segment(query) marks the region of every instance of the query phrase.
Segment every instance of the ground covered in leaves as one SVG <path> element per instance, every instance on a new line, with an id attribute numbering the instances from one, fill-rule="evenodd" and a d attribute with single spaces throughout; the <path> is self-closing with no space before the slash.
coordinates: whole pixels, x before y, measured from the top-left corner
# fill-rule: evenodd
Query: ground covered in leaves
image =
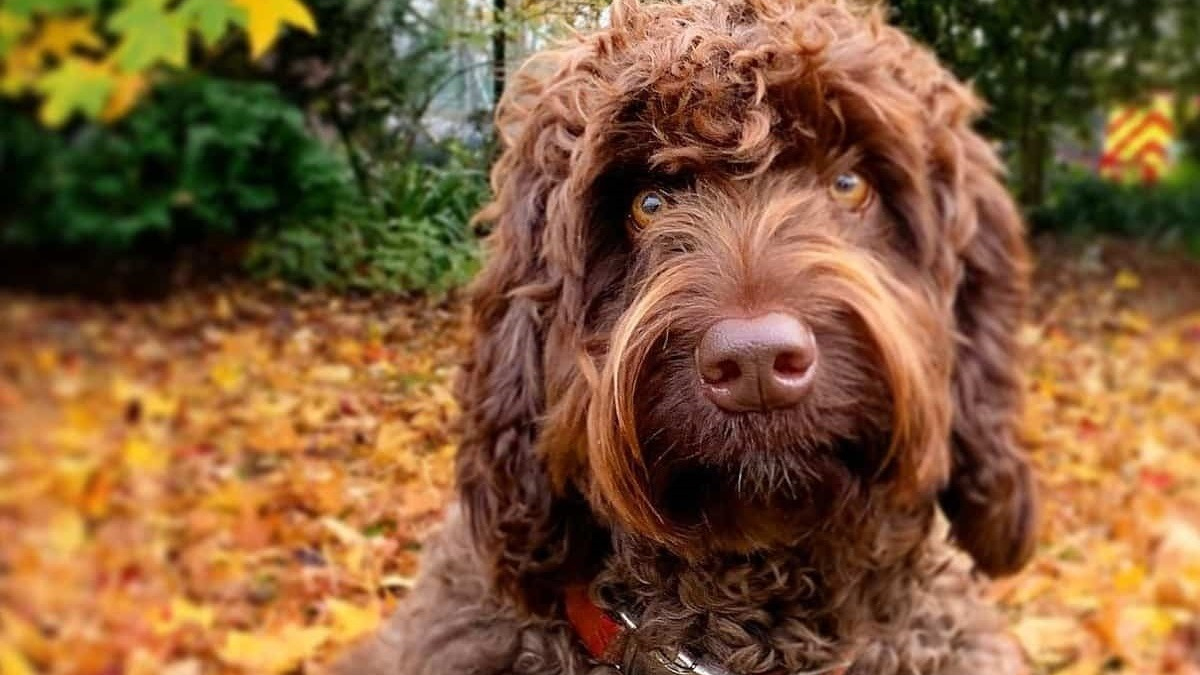
<path id="1" fill-rule="evenodd" d="M 313 672 L 333 651 L 374 627 L 413 579 L 422 538 L 434 524 L 450 487 L 456 410 L 448 387 L 466 338 L 460 304 L 346 299 L 235 285 L 176 294 L 164 302 L 101 304 L 0 292 L 0 675 L 35 673 L 105 675 Z M 992 588 L 1041 673 L 1200 673 L 1200 264 L 1122 244 L 1084 247 L 1049 243 L 1041 246 L 1036 314 L 1021 336 L 1030 349 L 1028 409 L 1022 433 L 1040 471 L 1046 500 L 1038 556 L 1026 572 Z"/>

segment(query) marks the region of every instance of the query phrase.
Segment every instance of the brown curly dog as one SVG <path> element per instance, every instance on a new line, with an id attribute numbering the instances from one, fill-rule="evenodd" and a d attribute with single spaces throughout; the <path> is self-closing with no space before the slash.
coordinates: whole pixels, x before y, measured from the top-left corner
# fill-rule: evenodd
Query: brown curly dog
<path id="1" fill-rule="evenodd" d="M 495 198 L 480 217 L 494 226 L 488 263 L 473 290 L 475 342 L 459 388 L 466 430 L 457 464 L 458 499 L 427 552 L 418 584 L 388 627 L 334 666 L 346 675 L 680 673 L 753 675 L 814 673 L 1003 675 L 1024 670 L 1024 657 L 980 595 L 974 569 L 993 575 L 1019 570 L 1034 547 L 1035 497 L 1031 470 L 1013 438 L 1020 391 L 1015 341 L 1027 293 L 1027 256 L 1019 217 L 1001 182 L 994 150 L 970 128 L 983 106 L 929 52 L 883 22 L 880 11 L 828 0 L 709 0 L 650 5 L 621 0 L 611 10 L 611 27 L 534 57 L 514 80 L 497 116 L 505 149 L 492 175 Z"/>

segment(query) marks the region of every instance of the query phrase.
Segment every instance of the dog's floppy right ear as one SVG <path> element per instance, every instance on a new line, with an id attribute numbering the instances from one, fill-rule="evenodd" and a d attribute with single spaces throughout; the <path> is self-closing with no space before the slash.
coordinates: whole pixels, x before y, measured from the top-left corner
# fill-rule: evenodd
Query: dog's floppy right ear
<path id="1" fill-rule="evenodd" d="M 486 264 L 471 289 L 474 344 L 458 384 L 458 397 L 463 410 L 463 436 L 457 458 L 456 475 L 459 500 L 467 516 L 474 544 L 490 567 L 497 590 L 528 611 L 547 612 L 584 551 L 577 541 L 591 534 L 591 515 L 582 497 L 571 492 L 573 487 L 552 483 L 542 445 L 547 405 L 547 363 L 565 360 L 546 345 L 552 329 L 561 337 L 573 320 L 558 309 L 564 304 L 578 304 L 578 283 L 566 279 L 563 240 L 573 240 L 569 232 L 581 218 L 567 198 L 571 134 L 565 129 L 579 127 L 534 78 L 516 78 L 496 117 L 505 148 L 492 171 L 493 201 L 482 210 L 476 220 L 491 225 Z M 522 96 L 540 102 L 529 109 L 518 106 Z"/>
<path id="2" fill-rule="evenodd" d="M 498 589 L 529 608 L 544 604 L 545 598 L 536 598 L 538 578 L 552 572 L 566 556 L 566 542 L 544 461 L 536 454 L 540 419 L 545 409 L 543 362 L 547 315 L 545 271 L 538 251 L 543 225 L 543 196 L 527 167 L 497 168 L 496 200 L 480 215 L 484 219 L 495 213 L 494 230 L 489 241 L 489 261 L 476 281 L 472 293 L 473 345 L 459 382 L 458 395 L 463 411 L 463 437 L 457 458 L 457 491 L 471 528 L 473 540 L 491 568 Z"/>

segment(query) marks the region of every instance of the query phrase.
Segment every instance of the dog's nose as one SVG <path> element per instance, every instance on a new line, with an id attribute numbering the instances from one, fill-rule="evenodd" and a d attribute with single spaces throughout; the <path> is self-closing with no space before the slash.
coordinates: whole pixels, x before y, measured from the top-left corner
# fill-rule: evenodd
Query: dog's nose
<path id="1" fill-rule="evenodd" d="M 798 404 L 810 387 L 814 376 L 817 357 L 817 346 L 811 330 L 797 319 L 783 313 L 770 313 L 747 319 L 724 319 L 713 325 L 702 338 L 696 352 L 697 365 L 706 395 L 721 408 L 733 412 L 759 411 L 792 407 Z"/>

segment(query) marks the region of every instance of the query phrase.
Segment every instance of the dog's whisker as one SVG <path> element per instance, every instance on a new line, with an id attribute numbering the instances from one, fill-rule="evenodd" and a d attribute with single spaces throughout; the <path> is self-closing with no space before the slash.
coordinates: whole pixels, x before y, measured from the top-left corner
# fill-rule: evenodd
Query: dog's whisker
<path id="1" fill-rule="evenodd" d="M 787 486 L 787 497 L 794 499 L 797 497 L 795 485 L 793 483 L 791 477 L 790 472 L 783 472 L 783 478 Z"/>

